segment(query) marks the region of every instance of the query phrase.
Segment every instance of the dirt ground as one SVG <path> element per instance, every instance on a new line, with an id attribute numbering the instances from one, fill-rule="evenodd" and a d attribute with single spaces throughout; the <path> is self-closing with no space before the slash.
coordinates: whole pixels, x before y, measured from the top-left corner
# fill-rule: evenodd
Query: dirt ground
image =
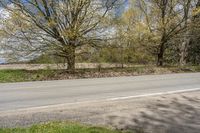
<path id="1" fill-rule="evenodd" d="M 5 65 L 0 65 L 0 70 L 9 69 L 21 69 L 30 70 L 47 69 L 67 69 L 67 65 L 65 64 L 3 64 Z M 87 68 L 96 68 L 100 67 L 104 68 L 121 67 L 121 64 L 117 64 L 103 63 L 76 63 L 76 68 L 78 69 L 82 68 L 80 69 Z M 124 65 L 124 67 L 130 67 L 134 65 L 132 65 Z"/>

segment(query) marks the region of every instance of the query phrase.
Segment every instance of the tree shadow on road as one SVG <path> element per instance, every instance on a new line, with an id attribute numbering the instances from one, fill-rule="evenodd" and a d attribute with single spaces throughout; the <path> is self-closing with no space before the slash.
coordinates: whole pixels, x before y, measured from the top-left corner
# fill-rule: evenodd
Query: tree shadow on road
<path id="1" fill-rule="evenodd" d="M 129 112 L 129 114 L 124 116 L 119 116 L 115 115 L 111 116 L 108 116 L 108 124 L 109 124 L 119 129 L 124 130 L 132 130 L 137 129 L 141 131 L 142 129 L 144 132 L 157 133 L 200 133 L 200 98 L 196 97 L 187 97 L 183 95 L 182 94 L 180 98 L 175 98 L 175 97 L 170 100 L 166 97 L 162 97 L 162 99 L 152 103 L 152 104 L 146 106 L 145 110 L 140 111 L 139 114 L 135 115 L 134 113 Z"/>

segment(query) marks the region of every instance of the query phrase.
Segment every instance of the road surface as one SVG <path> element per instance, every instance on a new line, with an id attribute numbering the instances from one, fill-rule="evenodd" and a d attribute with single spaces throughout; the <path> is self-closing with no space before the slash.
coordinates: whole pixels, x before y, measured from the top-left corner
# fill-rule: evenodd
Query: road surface
<path id="1" fill-rule="evenodd" d="M 5 111 L 12 110 L 29 108 L 47 106 L 58 105 L 56 104 L 78 103 L 90 101 L 98 101 L 115 100 L 145 96 L 150 96 L 155 94 L 172 93 L 185 91 L 189 91 L 200 90 L 200 73 L 189 73 L 187 74 L 180 74 L 158 75 L 154 75 L 131 77 L 120 77 L 108 78 L 90 79 L 86 79 L 54 81 L 31 82 L 21 83 L 6 83 L 0 84 L 0 111 Z"/>

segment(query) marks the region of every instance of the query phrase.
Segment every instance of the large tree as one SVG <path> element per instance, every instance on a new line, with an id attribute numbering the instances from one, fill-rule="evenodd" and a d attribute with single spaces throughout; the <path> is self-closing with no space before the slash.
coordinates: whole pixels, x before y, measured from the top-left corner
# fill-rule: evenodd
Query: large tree
<path id="1" fill-rule="evenodd" d="M 172 40 L 178 34 L 183 31 L 186 27 L 187 26 L 185 26 L 189 18 L 188 16 L 191 0 L 184 0 L 184 6 L 181 2 L 181 0 L 141 0 L 140 2 L 139 0 L 141 10 L 144 12 L 145 20 L 148 26 L 151 33 L 155 35 L 159 36 L 159 40 L 157 43 L 157 65 L 159 66 L 163 66 L 165 52 L 168 46 L 170 40 Z"/>
<path id="2" fill-rule="evenodd" d="M 97 41 L 101 40 L 103 35 L 103 29 L 102 22 L 117 0 L 6 0 L 0 1 L 1 5 L 12 13 L 12 15 L 18 16 L 24 18 L 17 21 L 24 21 L 19 23 L 21 28 L 22 26 L 24 30 L 19 31 L 24 35 L 19 36 L 29 42 L 32 48 L 35 41 L 30 40 L 36 38 L 41 42 L 42 38 L 45 40 L 42 46 L 46 48 L 47 47 L 53 49 L 55 54 L 62 57 L 66 58 L 69 70 L 74 72 L 75 68 L 75 52 L 76 48 L 86 44 L 92 44 Z M 32 29 L 28 31 L 28 38 L 25 30 L 31 27 Z M 29 25 L 24 29 L 24 24 Z M 33 35 L 31 38 L 31 34 Z"/>

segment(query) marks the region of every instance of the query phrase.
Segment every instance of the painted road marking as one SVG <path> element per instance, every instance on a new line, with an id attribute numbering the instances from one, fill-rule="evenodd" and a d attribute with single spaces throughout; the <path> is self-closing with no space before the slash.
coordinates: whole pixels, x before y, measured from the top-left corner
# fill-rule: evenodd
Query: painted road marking
<path id="1" fill-rule="evenodd" d="M 61 104 L 49 105 L 34 107 L 27 108 L 17 109 L 4 111 L 0 111 L 0 115 L 6 113 L 16 113 L 14 112 L 19 111 L 24 112 L 33 110 L 37 111 L 41 109 L 58 108 L 56 109 L 60 108 L 65 107 L 68 105 L 80 104 L 89 103 L 101 102 L 110 101 L 124 100 L 129 99 L 138 98 L 147 97 L 154 96 L 167 95 L 172 94 L 183 93 L 196 91 L 200 91 L 200 88 L 196 88 L 192 89 L 188 89 L 173 91 L 162 92 L 158 93 L 154 93 L 139 95 L 132 96 L 120 97 L 112 98 L 97 100 L 87 101 L 81 102 L 65 103 Z"/>
<path id="2" fill-rule="evenodd" d="M 111 98 L 107 99 L 107 101 L 123 100 L 127 99 L 136 98 L 146 97 L 153 96 L 165 95 L 172 94 L 180 93 L 189 92 L 196 91 L 200 91 L 200 88 L 196 88 L 192 89 L 187 89 L 183 90 L 171 91 L 156 93 L 153 93 L 140 95 L 130 96 L 123 97 Z"/>

